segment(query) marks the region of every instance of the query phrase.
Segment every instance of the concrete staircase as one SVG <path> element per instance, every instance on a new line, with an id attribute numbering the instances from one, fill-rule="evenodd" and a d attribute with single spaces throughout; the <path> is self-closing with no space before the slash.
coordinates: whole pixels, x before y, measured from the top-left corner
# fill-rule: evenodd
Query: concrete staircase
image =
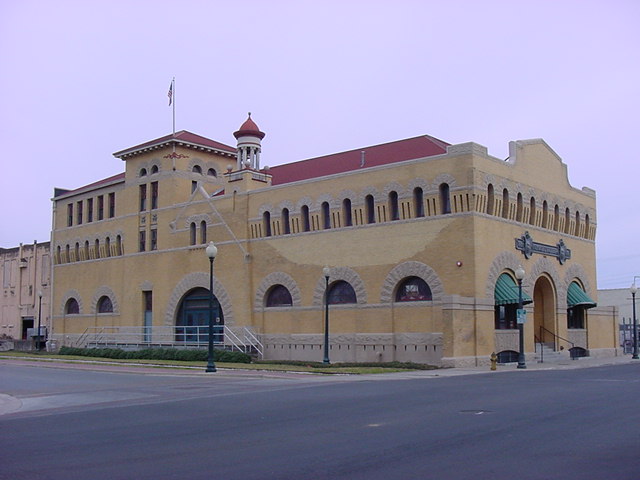
<path id="1" fill-rule="evenodd" d="M 555 352 L 553 344 L 549 343 L 535 343 L 536 348 L 535 359 L 538 363 L 563 363 L 571 360 L 568 350 L 556 351 Z"/>

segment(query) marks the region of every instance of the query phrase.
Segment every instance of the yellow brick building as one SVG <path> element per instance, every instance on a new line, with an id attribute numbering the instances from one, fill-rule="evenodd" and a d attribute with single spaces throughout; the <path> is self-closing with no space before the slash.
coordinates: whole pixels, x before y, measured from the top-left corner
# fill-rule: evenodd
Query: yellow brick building
<path id="1" fill-rule="evenodd" d="M 263 134 L 250 117 L 235 133 L 236 148 L 184 131 L 114 153 L 125 162 L 124 173 L 75 190 L 56 190 L 53 202 L 54 226 L 51 242 L 53 258 L 53 338 L 60 344 L 106 343 L 195 345 L 205 340 L 208 317 L 209 262 L 204 250 L 210 240 L 218 247 L 214 273 L 215 319 L 219 326 L 216 343 L 253 343 L 266 359 L 323 360 L 324 304 L 329 299 L 330 361 L 412 361 L 448 366 L 485 364 L 492 352 L 511 362 L 519 348 L 516 314 L 518 291 L 515 273 L 521 264 L 525 273 L 522 282 L 527 318 L 524 328 L 524 349 L 529 361 L 541 347 L 582 355 L 616 355 L 617 329 L 612 311 L 596 307 L 595 251 L 596 219 L 595 191 L 569 185 L 566 165 L 542 139 L 511 142 L 507 161 L 491 157 L 484 146 L 473 143 L 451 145 L 427 135 L 268 168 L 261 165 Z"/>

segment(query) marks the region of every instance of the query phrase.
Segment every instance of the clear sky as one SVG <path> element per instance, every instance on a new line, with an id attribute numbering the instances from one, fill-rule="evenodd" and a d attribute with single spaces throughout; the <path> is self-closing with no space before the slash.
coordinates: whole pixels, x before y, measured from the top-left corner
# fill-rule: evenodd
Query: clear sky
<path id="1" fill-rule="evenodd" d="M 638 196 L 639 154 L 630 150 L 639 136 L 640 92 L 640 2 L 633 0 L 537 0 L 533 1 L 425 0 L 257 0 L 253 1 L 179 0 L 0 0 L 0 138 L 2 149 L 0 247 L 49 240 L 53 187 L 72 189 L 124 171 L 124 164 L 111 153 L 171 133 L 173 116 L 166 97 L 171 78 L 176 77 L 176 126 L 235 147 L 233 133 L 252 111 L 252 117 L 265 133 L 261 165 L 273 165 L 425 134 L 453 143 L 472 141 L 487 146 L 491 155 L 506 159 L 510 140 L 543 138 L 567 164 L 571 184 L 576 188 L 589 187 L 597 191 L 597 260 L 599 288 L 628 287 L 640 272 Z"/>

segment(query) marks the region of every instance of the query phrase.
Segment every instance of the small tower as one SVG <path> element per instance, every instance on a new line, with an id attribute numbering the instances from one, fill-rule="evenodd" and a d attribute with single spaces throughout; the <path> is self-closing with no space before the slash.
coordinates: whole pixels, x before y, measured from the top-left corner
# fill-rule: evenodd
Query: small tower
<path id="1" fill-rule="evenodd" d="M 237 170 L 241 170 L 245 168 L 249 168 L 259 170 L 260 166 L 261 141 L 264 137 L 265 133 L 260 131 L 257 125 L 251 118 L 251 114 L 249 111 L 247 120 L 243 123 L 238 131 L 234 132 L 234 135 L 237 140 Z"/>

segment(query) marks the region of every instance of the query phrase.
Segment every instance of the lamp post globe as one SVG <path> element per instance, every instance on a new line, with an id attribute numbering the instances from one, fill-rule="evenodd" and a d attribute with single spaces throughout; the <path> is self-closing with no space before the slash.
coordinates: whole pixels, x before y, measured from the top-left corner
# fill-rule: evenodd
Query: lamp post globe
<path id="1" fill-rule="evenodd" d="M 214 360 L 213 341 L 214 336 L 213 333 L 214 328 L 213 317 L 213 263 L 217 254 L 217 248 L 213 242 L 211 241 L 206 248 L 205 251 L 210 263 L 209 280 L 209 306 L 208 339 L 208 358 L 206 372 L 217 372 Z"/>
<path id="2" fill-rule="evenodd" d="M 211 260 L 215 259 L 218 250 L 213 241 L 210 241 L 206 248 L 206 253 L 207 257 Z"/>
<path id="3" fill-rule="evenodd" d="M 518 285 L 518 309 L 517 316 L 518 320 L 519 342 L 519 351 L 517 369 L 526 369 L 525 355 L 524 350 L 524 325 L 521 319 L 524 319 L 523 305 L 522 284 L 525 274 L 524 268 L 520 265 L 514 271 Z"/>
<path id="4" fill-rule="evenodd" d="M 639 359 L 638 352 L 638 343 L 637 322 L 636 311 L 635 298 L 637 291 L 636 285 L 634 281 L 630 288 L 630 292 L 632 296 L 632 301 L 633 323 L 633 350 L 632 359 Z"/>
<path id="5" fill-rule="evenodd" d="M 522 265 L 519 265 L 514 272 L 517 280 L 521 281 L 523 280 L 525 275 L 525 271 Z"/>

